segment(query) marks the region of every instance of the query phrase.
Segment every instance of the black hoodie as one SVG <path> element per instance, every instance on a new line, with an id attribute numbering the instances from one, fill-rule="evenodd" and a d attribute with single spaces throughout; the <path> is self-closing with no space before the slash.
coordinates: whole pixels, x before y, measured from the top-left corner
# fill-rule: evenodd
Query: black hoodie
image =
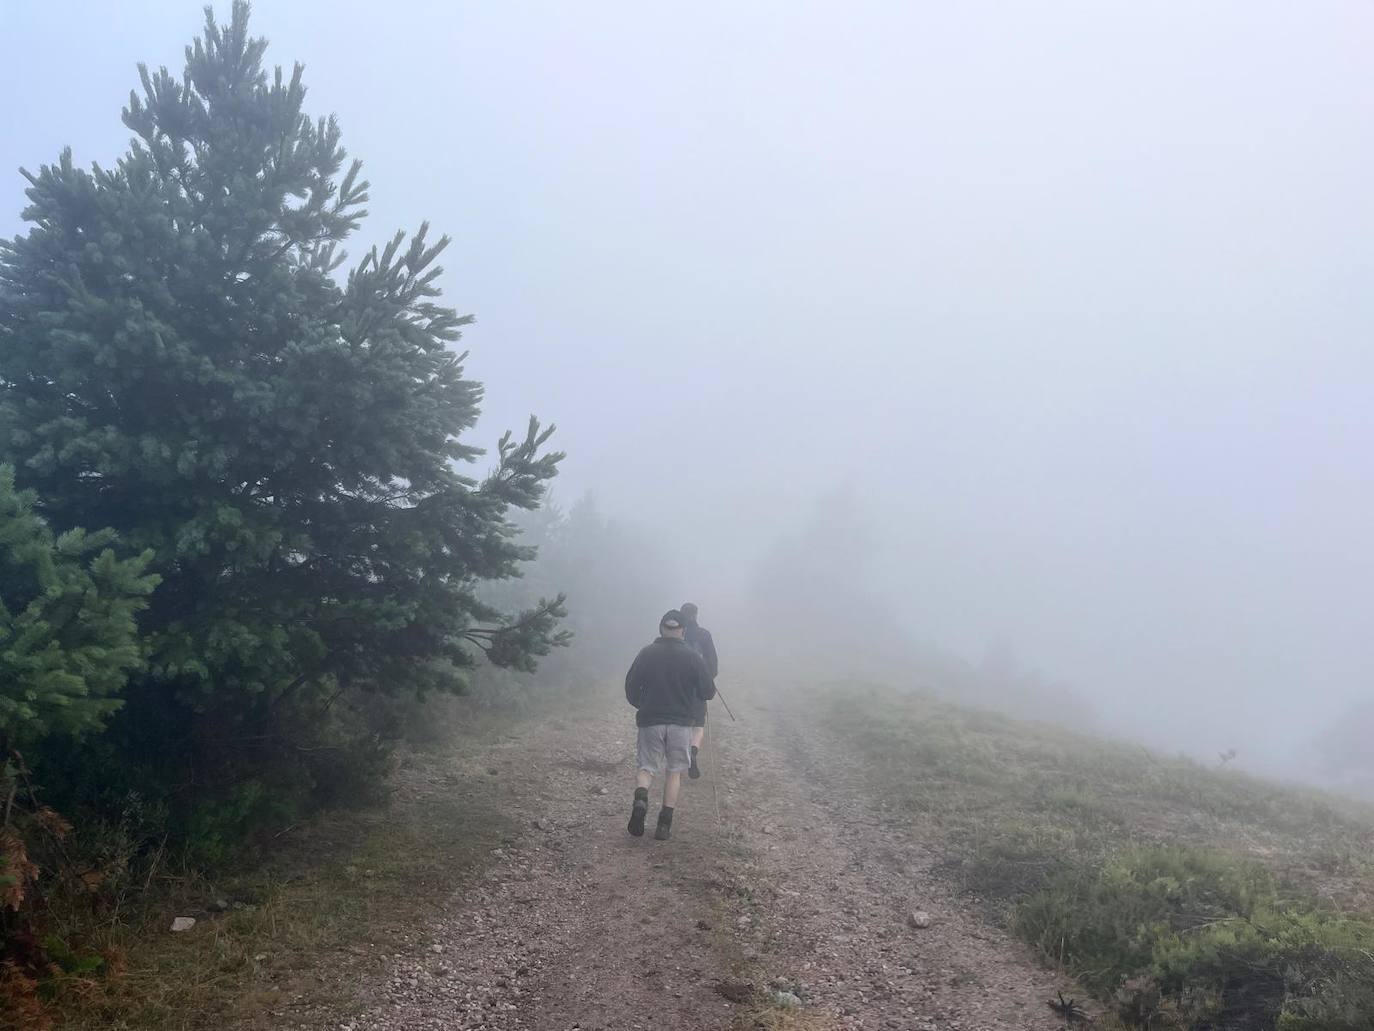
<path id="1" fill-rule="evenodd" d="M 696 621 L 687 621 L 685 628 L 684 638 L 689 645 L 702 656 L 712 677 L 714 678 L 719 675 L 718 658 L 712 636 L 709 631 L 702 627 Z"/>
<path id="2" fill-rule="evenodd" d="M 669 725 L 694 726 L 694 714 L 716 693 L 714 683 L 702 657 L 682 639 L 660 637 L 640 651 L 626 675 L 625 692 L 628 702 L 637 709 L 636 722 L 638 726 Z"/>

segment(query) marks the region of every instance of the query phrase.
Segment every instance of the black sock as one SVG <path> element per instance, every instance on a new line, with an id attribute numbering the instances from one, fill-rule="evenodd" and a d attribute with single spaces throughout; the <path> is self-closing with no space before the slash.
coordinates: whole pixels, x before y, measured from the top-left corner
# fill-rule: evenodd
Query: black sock
<path id="1" fill-rule="evenodd" d="M 698 746 L 693 745 L 690 748 L 691 755 L 694 760 L 698 754 L 699 749 Z"/>

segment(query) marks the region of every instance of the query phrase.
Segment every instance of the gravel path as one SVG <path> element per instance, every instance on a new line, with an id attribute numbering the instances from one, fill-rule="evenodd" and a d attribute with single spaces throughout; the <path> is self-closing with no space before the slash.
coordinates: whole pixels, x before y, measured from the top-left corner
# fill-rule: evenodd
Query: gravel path
<path id="1" fill-rule="evenodd" d="M 706 757 L 709 776 L 684 786 L 670 843 L 652 840 L 653 805 L 646 838 L 633 840 L 624 832 L 633 772 L 631 715 L 608 702 L 605 713 L 529 729 L 490 752 L 454 761 L 449 778 L 491 778 L 518 830 L 495 851 L 484 879 L 428 928 L 417 928 L 411 953 L 386 957 L 364 982 L 351 988 L 368 1001 L 362 1014 L 345 1019 L 318 1014 L 302 1027 L 349 1031 L 491 1029 L 495 1031 L 549 1031 L 749 1027 L 751 1005 L 729 1001 L 746 984 L 771 1001 L 779 989 L 797 995 L 803 1005 L 769 1027 L 976 1031 L 1060 1027 L 1045 1003 L 1061 985 L 930 872 L 934 854 L 906 830 L 884 823 L 860 776 L 836 745 L 814 731 L 807 713 L 734 698 L 740 722 L 717 727 Z M 916 908 L 931 914 L 930 927 L 909 927 L 908 916 Z"/>
<path id="2" fill-rule="evenodd" d="M 770 888 L 753 931 L 765 970 L 800 986 L 808 1005 L 831 1016 L 839 1027 L 982 1031 L 986 1029 L 1056 1029 L 1062 1024 L 1045 1004 L 1061 986 L 1071 996 L 1073 988 L 1034 964 L 1028 950 L 988 924 L 979 912 L 931 871 L 939 853 L 913 836 L 911 826 L 883 820 L 882 807 L 852 756 L 816 728 L 814 712 L 765 702 L 738 715 L 749 725 L 729 728 L 744 747 L 723 749 L 722 780 L 742 787 L 731 792 L 726 810 L 737 820 L 745 849 L 757 856 L 753 877 Z M 929 927 L 912 927 L 910 917 L 920 911 L 930 916 Z"/>

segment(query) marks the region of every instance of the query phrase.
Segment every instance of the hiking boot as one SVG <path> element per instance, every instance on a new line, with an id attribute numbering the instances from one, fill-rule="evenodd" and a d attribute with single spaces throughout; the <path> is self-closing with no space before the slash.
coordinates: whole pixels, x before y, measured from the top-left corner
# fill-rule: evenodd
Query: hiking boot
<path id="1" fill-rule="evenodd" d="M 632 810 L 627 829 L 630 835 L 638 837 L 644 834 L 646 817 L 648 805 L 647 789 L 639 788 L 635 792 Z"/>
<path id="2" fill-rule="evenodd" d="M 673 814 L 673 809 L 664 807 L 659 814 L 655 834 L 655 840 L 665 841 L 670 839 Z"/>
<path id="3" fill-rule="evenodd" d="M 701 771 L 698 764 L 698 746 L 691 746 L 690 753 L 690 764 L 688 774 L 689 778 L 694 780 L 699 779 L 701 775 Z"/>

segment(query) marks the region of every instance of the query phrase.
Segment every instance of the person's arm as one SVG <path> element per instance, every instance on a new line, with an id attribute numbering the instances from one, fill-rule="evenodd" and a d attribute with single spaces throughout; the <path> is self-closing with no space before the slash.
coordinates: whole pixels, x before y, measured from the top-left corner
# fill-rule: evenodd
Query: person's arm
<path id="1" fill-rule="evenodd" d="M 639 679 L 640 656 L 637 656 L 626 675 L 625 684 L 625 695 L 629 704 L 635 708 L 639 708 L 642 691 L 642 685 Z"/>
<path id="2" fill-rule="evenodd" d="M 710 632 L 703 630 L 702 651 L 709 673 L 713 679 L 718 676 L 719 669 L 717 652 Z"/>

